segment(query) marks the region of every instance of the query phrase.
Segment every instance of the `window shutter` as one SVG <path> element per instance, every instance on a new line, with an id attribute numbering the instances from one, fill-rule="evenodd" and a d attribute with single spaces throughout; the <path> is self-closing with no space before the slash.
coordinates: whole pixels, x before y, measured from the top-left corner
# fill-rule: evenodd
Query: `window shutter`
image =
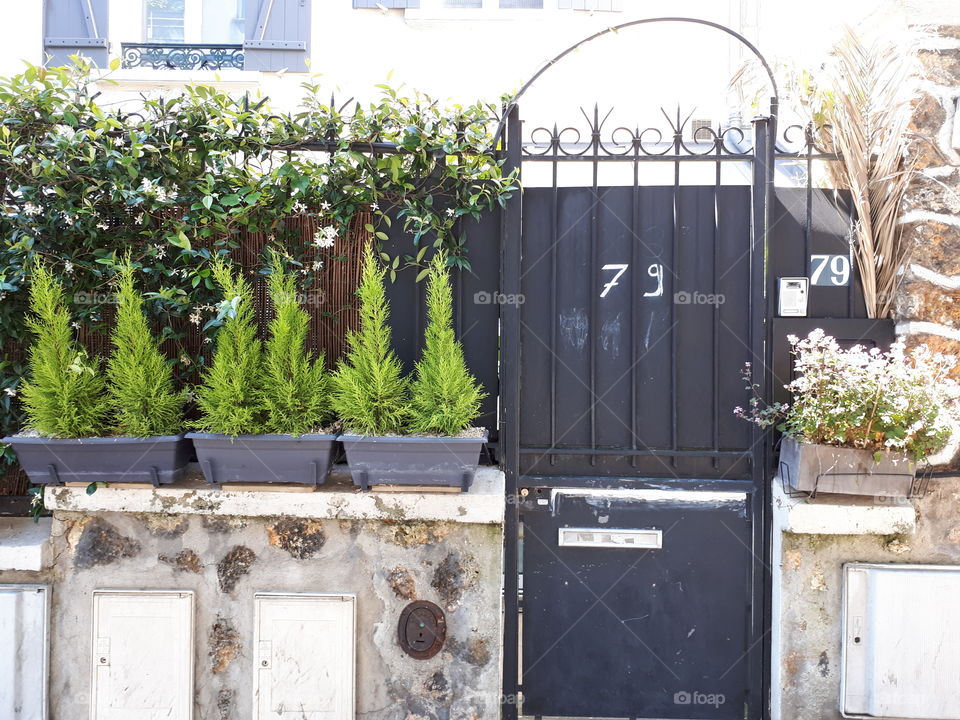
<path id="1" fill-rule="evenodd" d="M 46 0 L 44 4 L 44 54 L 49 57 L 44 64 L 51 66 L 58 66 L 70 63 L 69 55 L 80 54 L 89 58 L 101 69 L 108 66 L 108 0 Z"/>
<path id="2" fill-rule="evenodd" d="M 310 19 L 310 0 L 246 0 L 246 19 L 244 49 L 244 70 L 306 72 L 309 55 L 309 44 L 311 28 Z"/>

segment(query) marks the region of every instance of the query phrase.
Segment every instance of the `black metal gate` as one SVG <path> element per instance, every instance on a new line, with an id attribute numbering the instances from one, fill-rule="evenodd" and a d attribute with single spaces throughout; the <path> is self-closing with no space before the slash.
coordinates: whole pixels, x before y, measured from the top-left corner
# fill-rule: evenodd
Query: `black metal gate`
<path id="1" fill-rule="evenodd" d="M 681 113 L 666 114 L 667 132 L 628 130 L 595 107 L 583 112 L 586 127 L 574 131 L 552 128 L 523 131 L 516 105 L 505 118 L 508 163 L 521 169 L 545 163 L 550 181 L 530 188 L 503 213 L 501 291 L 518 302 L 501 306 L 501 446 L 508 486 L 504 717 L 755 718 L 763 713 L 766 437 L 731 415 L 748 397 L 738 374 L 747 362 L 766 368 L 765 237 L 772 182 L 775 88 L 769 118 L 758 119 L 749 130 L 700 129 L 692 137 Z M 567 162 L 590 167 L 591 185 L 562 188 L 557 176 Z M 630 168 L 631 184 L 603 185 L 600 168 L 610 162 Z M 671 165 L 673 183 L 651 183 L 652 167 Z M 735 33 L 710 22 L 683 20 L 717 27 L 757 50 Z M 681 165 L 700 175 L 681 183 Z M 764 393 L 765 375 L 755 378 Z M 681 20 L 664 18 L 627 24 Z"/>

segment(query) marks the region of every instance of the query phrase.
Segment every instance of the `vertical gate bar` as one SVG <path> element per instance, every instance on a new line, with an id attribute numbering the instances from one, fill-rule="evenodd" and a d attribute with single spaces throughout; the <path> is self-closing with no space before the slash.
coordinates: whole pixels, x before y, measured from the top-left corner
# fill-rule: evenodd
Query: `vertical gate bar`
<path id="1" fill-rule="evenodd" d="M 505 480 L 504 567 L 503 668 L 502 720 L 518 720 L 519 656 L 519 588 L 518 565 L 519 501 L 519 471 L 520 369 L 521 303 L 500 303 L 501 327 L 500 441 Z M 500 281 L 503 294 L 518 294 L 521 289 L 521 262 L 522 192 L 516 192 L 503 209 L 500 244 Z M 508 173 L 521 167 L 521 127 L 518 108 L 514 105 L 508 110 L 504 170 Z"/>
<path id="2" fill-rule="evenodd" d="M 751 303 L 750 343 L 753 378 L 759 397 L 768 401 L 771 376 L 769 357 L 771 344 L 769 316 L 772 308 L 774 278 L 770 277 L 765 266 L 769 241 L 769 218 L 774 189 L 777 99 L 772 97 L 770 118 L 759 118 L 754 121 L 754 140 L 750 269 Z M 750 684 L 748 697 L 754 710 L 752 717 L 764 717 L 767 711 L 768 681 L 764 669 L 769 667 L 771 652 L 770 638 L 764 629 L 769 627 L 772 609 L 770 589 L 772 578 L 768 561 L 770 544 L 769 534 L 771 509 L 768 499 L 768 460 L 770 449 L 770 433 L 754 426 L 751 432 L 751 473 L 754 489 L 751 512 L 754 566 L 750 625 L 752 632 L 748 647 L 762 641 L 762 652 L 750 652 L 747 659 Z"/>
<path id="3" fill-rule="evenodd" d="M 712 447 L 715 454 L 712 459 L 712 467 L 716 470 L 719 466 L 719 458 L 716 454 L 719 450 L 719 322 L 720 304 L 716 302 L 713 307 L 712 324 Z M 715 151 L 717 156 L 715 172 L 715 183 L 713 193 L 713 246 L 712 291 L 715 301 L 718 297 L 719 289 L 718 285 L 719 261 L 720 252 L 719 247 L 720 240 L 719 223 L 719 197 L 722 179 L 720 158 L 723 144 L 722 130 L 718 127 L 718 133 Z"/>
<path id="4" fill-rule="evenodd" d="M 552 174 L 552 182 L 550 251 L 551 257 L 551 304 L 550 327 L 550 386 L 551 390 L 550 407 L 550 448 L 556 447 L 557 439 L 556 422 L 557 418 L 556 405 L 557 390 L 556 386 L 557 366 L 557 327 L 559 322 L 557 311 L 557 255 L 559 250 L 558 183 L 558 159 L 560 148 L 558 128 L 554 123 L 553 136 L 551 140 L 553 159 L 551 164 Z M 549 457 L 550 466 L 556 465 L 558 456 L 552 452 Z"/>
<path id="5" fill-rule="evenodd" d="M 674 138 L 674 176 L 673 199 L 672 262 L 673 285 L 678 284 L 680 279 L 679 254 L 680 220 L 679 204 L 680 182 L 680 156 L 682 148 L 682 129 L 680 111 L 678 106 L 677 111 Z M 670 392 L 671 400 L 671 449 L 675 452 L 678 448 L 677 356 L 677 305 L 676 298 L 677 288 L 673 286 L 670 307 L 670 326 L 671 345 L 670 354 L 671 376 Z M 671 467 L 676 467 L 676 454 L 670 456 Z"/>
<path id="6" fill-rule="evenodd" d="M 813 195 L 812 178 L 813 156 L 813 134 L 808 129 L 806 148 L 806 174 L 807 180 L 805 190 L 805 210 L 804 233 L 804 256 L 802 260 L 802 264 L 805 274 L 808 272 L 812 247 L 812 215 Z"/>
<path id="7" fill-rule="evenodd" d="M 598 104 L 594 105 L 591 146 L 593 158 L 592 163 L 592 183 L 593 197 L 591 210 L 589 307 L 590 379 L 590 449 L 597 449 L 596 426 L 596 341 L 599 336 L 597 320 L 596 280 L 598 273 L 598 228 L 599 202 L 598 172 L 599 168 L 600 125 Z M 591 466 L 597 465 L 597 454 L 591 454 L 590 459 Z"/>
<path id="8" fill-rule="evenodd" d="M 851 266 L 850 279 L 848 284 L 847 301 L 848 311 L 846 316 L 851 318 L 855 317 L 855 295 L 856 275 L 853 271 L 855 261 L 852 255 L 852 242 L 854 237 L 855 227 L 855 221 L 854 210 L 851 197 L 851 202 L 847 205 L 848 231 L 848 255 Z M 834 194 L 836 198 L 839 190 L 835 189 Z M 835 161 L 826 161 L 829 162 L 837 162 Z"/>
<path id="9" fill-rule="evenodd" d="M 633 271 L 631 277 L 631 330 L 630 353 L 631 395 L 631 449 L 638 450 L 638 416 L 637 399 L 638 393 L 637 344 L 639 337 L 640 299 L 641 284 L 644 276 L 640 274 L 639 257 L 640 231 L 639 141 L 634 141 L 632 204 L 631 227 L 631 267 Z M 631 458 L 631 467 L 637 468 L 638 456 L 634 454 Z M 639 138 L 639 127 L 634 136 Z"/>

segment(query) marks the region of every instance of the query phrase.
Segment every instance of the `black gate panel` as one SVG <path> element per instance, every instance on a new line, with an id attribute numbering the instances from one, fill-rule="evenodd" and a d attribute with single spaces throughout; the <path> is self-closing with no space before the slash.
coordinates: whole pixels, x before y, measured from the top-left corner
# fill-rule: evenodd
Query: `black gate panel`
<path id="1" fill-rule="evenodd" d="M 702 718 L 732 720 L 755 716 L 756 697 L 749 696 L 750 620 L 754 587 L 752 549 L 759 540 L 752 533 L 749 490 L 726 492 L 611 490 L 553 490 L 527 496 L 549 501 L 523 504 L 522 688 L 524 716 L 554 716 L 636 718 Z M 642 538 L 623 537 L 623 530 L 661 531 L 660 548 L 646 549 Z M 558 537 L 563 528 L 578 528 L 562 540 Z"/>
<path id="2" fill-rule="evenodd" d="M 733 421 L 732 409 L 748 400 L 738 374 L 750 357 L 750 188 L 745 186 L 529 188 L 524 193 L 521 329 L 521 473 L 540 476 L 617 476 L 743 478 L 749 477 L 750 426 Z"/>

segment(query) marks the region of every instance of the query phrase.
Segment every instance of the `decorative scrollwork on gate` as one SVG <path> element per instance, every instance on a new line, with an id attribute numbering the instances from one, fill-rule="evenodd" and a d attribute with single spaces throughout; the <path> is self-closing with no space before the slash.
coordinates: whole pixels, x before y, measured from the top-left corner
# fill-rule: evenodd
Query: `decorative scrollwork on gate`
<path id="1" fill-rule="evenodd" d="M 523 154 L 529 159 L 564 159 L 579 158 L 589 160 L 614 159 L 660 159 L 669 160 L 677 157 L 746 158 L 752 154 L 753 148 L 747 131 L 737 126 L 711 128 L 706 126 L 697 128 L 693 137 L 688 128 L 692 112 L 684 116 L 678 108 L 673 116 L 661 107 L 661 112 L 666 121 L 665 125 L 642 128 L 622 125 L 606 129 L 614 109 L 602 113 L 596 104 L 592 111 L 579 108 L 586 122 L 586 127 L 565 126 L 539 127 L 532 130 L 523 144 Z"/>
<path id="2" fill-rule="evenodd" d="M 137 68 L 190 70 L 202 70 L 243 69 L 244 55 L 242 45 L 236 44 L 128 43 L 122 43 L 122 67 L 126 69 Z"/>

